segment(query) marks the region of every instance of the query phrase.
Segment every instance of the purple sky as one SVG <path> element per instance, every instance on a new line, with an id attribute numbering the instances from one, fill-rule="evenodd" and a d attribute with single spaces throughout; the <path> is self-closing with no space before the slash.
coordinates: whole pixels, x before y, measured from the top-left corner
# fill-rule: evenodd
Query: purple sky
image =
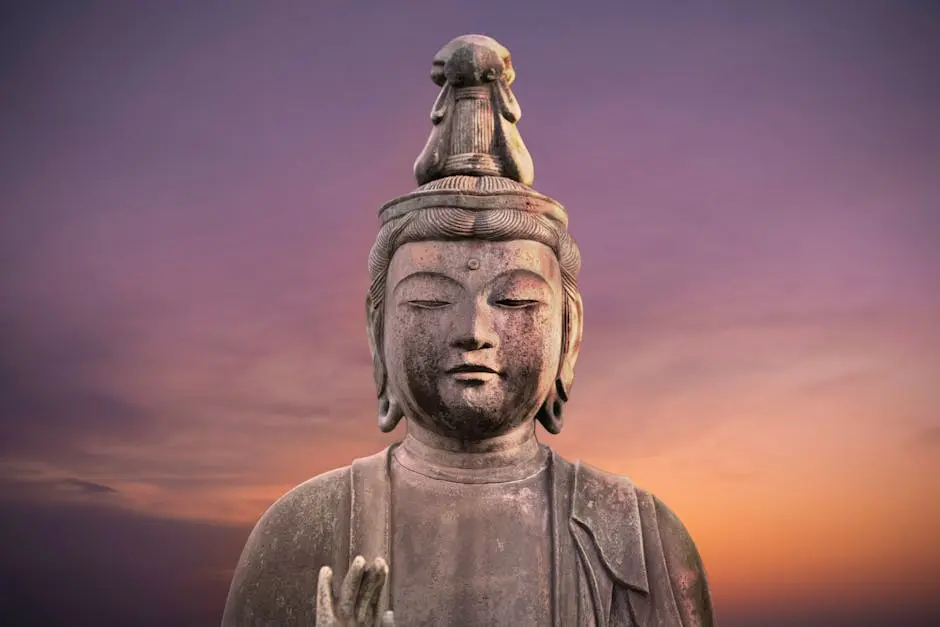
<path id="1" fill-rule="evenodd" d="M 286 2 L 206 1 L 31 3 L 0 11 L 0 517 L 4 541 L 0 582 L 22 624 L 52 624 L 80 614 L 96 625 L 200 625 L 217 623 L 231 570 L 252 522 L 279 494 L 305 479 L 400 439 L 378 433 L 363 308 L 379 205 L 416 187 L 410 170 L 430 131 L 431 58 L 444 43 L 464 32 L 490 34 L 512 51 L 523 114 L 519 127 L 536 164 L 536 188 L 565 204 L 582 253 L 585 337 L 564 434 L 546 440 L 566 456 L 631 476 L 675 508 L 700 543 L 724 625 L 829 625 L 914 625 L 940 615 L 940 538 L 940 72 L 940 7 L 927 1 L 655 2 Z"/>

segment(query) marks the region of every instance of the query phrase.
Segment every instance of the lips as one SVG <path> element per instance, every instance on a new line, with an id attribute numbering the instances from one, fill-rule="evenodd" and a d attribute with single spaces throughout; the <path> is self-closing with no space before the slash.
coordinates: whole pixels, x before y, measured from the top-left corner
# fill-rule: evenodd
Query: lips
<path id="1" fill-rule="evenodd" d="M 448 374 L 467 373 L 481 373 L 500 374 L 497 370 L 481 364 L 461 364 L 446 371 Z"/>

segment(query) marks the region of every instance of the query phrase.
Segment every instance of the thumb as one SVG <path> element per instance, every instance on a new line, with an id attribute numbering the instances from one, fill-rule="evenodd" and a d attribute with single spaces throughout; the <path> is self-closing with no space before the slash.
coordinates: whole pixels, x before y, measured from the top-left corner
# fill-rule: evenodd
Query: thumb
<path id="1" fill-rule="evenodd" d="M 336 619 L 334 614 L 333 603 L 332 583 L 333 573 L 331 567 L 324 566 L 319 570 L 317 589 L 316 609 L 317 625 L 334 625 Z"/>

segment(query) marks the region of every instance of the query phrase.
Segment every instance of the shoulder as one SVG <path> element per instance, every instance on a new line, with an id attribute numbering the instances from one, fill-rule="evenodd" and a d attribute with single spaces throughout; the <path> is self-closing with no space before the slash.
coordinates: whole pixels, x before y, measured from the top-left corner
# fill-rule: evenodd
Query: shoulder
<path id="1" fill-rule="evenodd" d="M 343 502 L 349 499 L 350 466 L 345 466 L 313 477 L 294 487 L 275 501 L 264 513 L 253 530 L 252 535 L 271 535 L 298 525 L 303 525 L 305 529 L 314 531 L 320 525 L 334 522 L 338 517 L 338 511 L 343 509 Z"/>
<path id="2" fill-rule="evenodd" d="M 578 492 L 574 496 L 574 503 L 580 502 L 580 514 L 589 524 L 604 560 L 621 583 L 661 599 L 672 596 L 683 625 L 708 626 L 713 624 L 713 612 L 703 564 L 698 550 L 687 528 L 676 514 L 658 497 L 651 492 L 638 486 L 629 478 L 604 471 L 578 462 Z M 584 511 L 597 513 L 584 515 Z"/>
<path id="3" fill-rule="evenodd" d="M 250 533 L 235 570 L 231 584 L 223 618 L 223 626 L 266 624 L 293 624 L 293 619 L 304 620 L 297 612 L 310 605 L 306 598 L 310 590 L 315 590 L 320 565 L 337 566 L 333 562 L 346 551 L 344 540 L 348 541 L 350 467 L 346 466 L 318 475 L 298 485 L 276 500 L 262 515 Z M 294 608 L 290 621 L 280 614 L 285 608 Z"/>
<path id="4" fill-rule="evenodd" d="M 677 515 L 658 497 L 649 491 L 636 485 L 630 478 L 601 470 L 583 462 L 577 462 L 577 489 L 579 493 L 575 495 L 575 502 L 581 501 L 586 509 L 603 509 L 605 514 L 604 518 L 612 524 L 619 526 L 625 524 L 658 532 L 664 549 L 683 554 L 698 554 L 689 532 Z"/>
<path id="5" fill-rule="evenodd" d="M 668 578 L 674 597 L 677 611 L 681 617 L 683 625 L 711 627 L 715 621 L 711 597 L 704 566 L 698 549 L 687 528 L 675 513 L 659 498 L 650 492 L 642 490 L 644 500 L 648 502 L 661 551 L 661 557 L 664 567 L 662 579 Z"/>
<path id="6" fill-rule="evenodd" d="M 649 509 L 665 553 L 674 562 L 688 568 L 698 568 L 701 562 L 697 548 L 688 529 L 673 510 L 668 507 L 661 499 L 651 492 L 638 488 L 642 500 L 646 501 Z"/>

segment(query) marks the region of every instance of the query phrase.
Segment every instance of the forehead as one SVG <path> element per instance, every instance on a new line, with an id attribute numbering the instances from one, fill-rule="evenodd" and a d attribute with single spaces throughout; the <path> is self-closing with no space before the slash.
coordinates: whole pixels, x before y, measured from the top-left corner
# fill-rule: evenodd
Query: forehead
<path id="1" fill-rule="evenodd" d="M 560 279 L 560 269 L 554 251 L 542 243 L 530 240 L 493 241 L 477 240 L 456 240 L 452 241 L 432 241 L 410 242 L 402 245 L 396 250 L 390 263 L 388 277 L 391 284 L 413 272 L 433 272 L 452 276 L 468 272 L 471 265 L 475 266 L 474 274 L 486 276 L 517 269 L 527 270 L 540 275 L 550 282 Z"/>

